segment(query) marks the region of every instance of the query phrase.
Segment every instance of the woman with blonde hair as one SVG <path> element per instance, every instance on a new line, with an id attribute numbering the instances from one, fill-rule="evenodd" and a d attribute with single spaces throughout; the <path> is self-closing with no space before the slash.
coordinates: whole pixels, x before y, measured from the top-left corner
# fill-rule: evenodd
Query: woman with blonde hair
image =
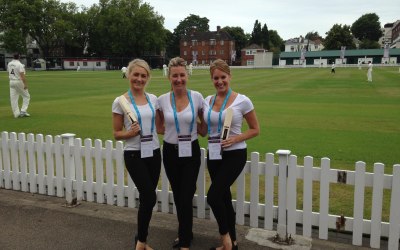
<path id="1" fill-rule="evenodd" d="M 129 63 L 126 74 L 129 84 L 128 91 L 115 99 L 112 105 L 113 121 L 113 132 L 115 140 L 125 140 L 124 151 L 124 160 L 128 172 L 139 192 L 139 201 L 140 201 L 137 219 L 137 233 L 135 236 L 135 250 L 153 250 L 147 243 L 148 229 L 152 214 L 153 208 L 156 203 L 156 189 L 160 175 L 161 163 L 161 159 L 160 146 L 158 138 L 156 125 L 157 121 L 156 113 L 157 105 L 157 96 L 146 92 L 145 89 L 150 79 L 150 67 L 143 59 L 135 59 Z M 119 98 L 124 98 L 128 101 L 130 110 L 136 117 L 136 121 L 132 121 L 126 114 L 119 103 Z"/>
<path id="2" fill-rule="evenodd" d="M 205 97 L 204 117 L 207 124 L 208 144 L 207 164 L 212 183 L 211 184 L 207 196 L 207 201 L 210 206 L 217 221 L 222 244 L 222 246 L 210 248 L 222 250 L 238 249 L 235 226 L 236 220 L 230 188 L 242 171 L 247 161 L 247 147 L 245 141 L 259 135 L 259 125 L 253 104 L 249 98 L 232 90 L 231 83 L 232 78 L 229 66 L 225 61 L 218 59 L 210 64 L 210 71 L 211 79 L 216 90 L 216 94 Z M 221 139 L 222 128 L 228 111 L 232 113 L 232 119 L 229 133 Z M 247 123 L 248 129 L 242 132 L 242 124 L 244 119 Z"/>
<path id="3" fill-rule="evenodd" d="M 200 148 L 198 138 L 198 130 L 205 131 L 201 128 L 205 125 L 203 117 L 203 106 L 204 100 L 201 94 L 198 92 L 187 88 L 188 78 L 188 73 L 186 70 L 186 62 L 181 58 L 177 57 L 171 59 L 168 66 L 168 76 L 171 86 L 171 91 L 158 97 L 158 107 L 157 114 L 159 118 L 158 128 L 160 128 L 159 133 L 164 134 L 163 143 L 163 161 L 166 173 L 171 185 L 174 200 L 176 207 L 179 225 L 178 232 L 178 237 L 173 243 L 173 248 L 189 249 L 193 236 L 192 228 L 193 224 L 193 219 L 192 202 L 196 188 L 196 183 L 200 167 Z M 197 120 L 200 121 L 198 125 Z"/>

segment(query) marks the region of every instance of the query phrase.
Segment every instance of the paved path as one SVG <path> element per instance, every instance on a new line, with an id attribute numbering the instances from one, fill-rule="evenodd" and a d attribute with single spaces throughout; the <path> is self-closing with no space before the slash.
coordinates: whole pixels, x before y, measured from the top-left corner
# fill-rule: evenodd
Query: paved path
<path id="1" fill-rule="evenodd" d="M 8 190 L 0 189 L 0 249 L 5 250 L 34 249 L 58 249 L 63 250 L 94 249 L 98 250 L 103 249 L 133 249 L 133 237 L 136 226 L 136 209 L 114 206 L 83 201 L 80 205 L 74 208 L 68 208 L 64 206 L 65 198 L 60 198 Z M 151 224 L 148 241 L 153 248 L 157 250 L 171 249 L 171 241 L 175 238 L 177 229 L 176 215 L 154 212 Z M 217 245 L 219 240 L 216 222 L 212 221 L 194 218 L 194 232 L 195 238 L 192 245 L 191 250 L 205 250 Z M 244 239 L 250 227 L 242 226 L 237 226 L 239 249 L 260 250 L 272 249 Z M 313 249 L 362 249 L 346 244 L 327 241 L 313 240 Z"/>

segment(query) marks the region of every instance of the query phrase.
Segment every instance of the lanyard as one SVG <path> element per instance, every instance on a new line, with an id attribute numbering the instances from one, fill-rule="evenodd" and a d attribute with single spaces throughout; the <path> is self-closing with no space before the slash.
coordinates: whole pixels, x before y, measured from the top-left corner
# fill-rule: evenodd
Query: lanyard
<path id="1" fill-rule="evenodd" d="M 177 133 L 180 134 L 180 129 L 178 120 L 177 115 L 176 105 L 175 100 L 175 96 L 173 90 L 172 93 L 172 105 L 174 116 L 175 124 Z M 191 108 L 192 114 L 192 118 L 190 128 L 190 134 L 191 134 L 193 129 L 194 123 L 194 108 L 190 92 L 190 90 L 187 90 L 187 94 Z"/>
<path id="2" fill-rule="evenodd" d="M 130 98 L 132 104 L 138 116 L 138 121 L 142 132 L 142 121 L 140 113 L 138 108 L 133 97 L 131 90 L 129 88 L 128 93 L 128 94 Z M 146 99 L 152 112 L 151 129 L 151 134 L 153 134 L 155 121 L 155 112 L 150 100 L 147 94 L 145 92 Z"/>
<path id="3" fill-rule="evenodd" d="M 222 114 L 224 110 L 228 100 L 230 96 L 232 91 L 231 88 L 228 91 L 228 92 L 221 107 L 219 112 L 218 127 L 217 133 L 219 134 L 221 132 L 222 124 Z M 211 119 L 211 112 L 213 107 L 215 103 L 215 100 L 217 96 L 217 94 L 216 94 L 213 100 L 210 109 L 209 107 L 208 116 L 208 133 L 210 136 L 211 132 L 211 123 L 210 125 Z"/>

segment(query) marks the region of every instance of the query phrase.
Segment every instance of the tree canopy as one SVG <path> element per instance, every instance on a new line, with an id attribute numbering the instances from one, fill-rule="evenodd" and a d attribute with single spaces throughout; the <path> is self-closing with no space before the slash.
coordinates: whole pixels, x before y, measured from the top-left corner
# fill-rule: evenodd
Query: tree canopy
<path id="1" fill-rule="evenodd" d="M 337 50 L 341 49 L 342 46 L 346 46 L 347 49 L 352 49 L 356 48 L 355 44 L 353 40 L 353 37 L 350 30 L 350 26 L 346 25 L 336 24 L 325 34 L 327 35 L 323 43 L 325 50 Z"/>
<path id="2" fill-rule="evenodd" d="M 209 19 L 205 17 L 201 17 L 197 15 L 191 14 L 190 15 L 180 22 L 176 28 L 175 28 L 167 47 L 167 55 L 171 57 L 178 56 L 180 52 L 179 45 L 180 40 L 182 36 L 190 34 L 191 31 L 205 32 L 209 31 Z"/>

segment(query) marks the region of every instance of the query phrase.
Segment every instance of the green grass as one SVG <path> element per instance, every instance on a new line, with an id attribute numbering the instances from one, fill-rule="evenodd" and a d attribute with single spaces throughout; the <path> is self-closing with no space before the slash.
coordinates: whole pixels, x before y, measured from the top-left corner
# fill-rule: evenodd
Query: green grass
<path id="1" fill-rule="evenodd" d="M 248 142 L 249 152 L 258 151 L 264 157 L 265 153 L 274 152 L 278 149 L 289 149 L 301 159 L 309 154 L 317 159 L 327 157 L 331 159 L 333 168 L 346 169 L 354 169 L 355 161 L 365 161 L 370 172 L 373 162 L 383 162 L 386 166 L 386 173 L 391 173 L 391 166 L 400 162 L 400 75 L 397 68 L 392 67 L 376 68 L 374 70 L 374 84 L 367 84 L 365 71 L 361 71 L 356 68 L 338 68 L 336 75 L 331 75 L 329 69 L 310 68 L 294 69 L 233 69 L 232 89 L 250 97 L 254 104 L 261 128 L 261 134 Z M 77 134 L 77 137 L 107 140 L 112 140 L 111 105 L 114 99 L 128 88 L 126 79 L 120 79 L 120 71 L 82 72 L 68 71 L 42 72 L 29 71 L 27 75 L 31 97 L 29 112 L 32 116 L 27 119 L 14 119 L 10 110 L 7 73 L 0 71 L 0 131 L 36 133 L 55 135 L 70 132 Z M 199 91 L 205 96 L 215 93 L 207 70 L 195 70 L 188 87 Z M 168 80 L 162 76 L 161 70 L 154 70 L 147 91 L 158 95 L 170 90 Z M 201 145 L 206 148 L 206 141 L 202 138 Z"/>
<path id="2" fill-rule="evenodd" d="M 374 67 L 373 84 L 366 83 L 366 72 L 353 68 L 337 68 L 335 75 L 331 75 L 329 68 L 274 69 L 233 69 L 232 89 L 246 95 L 253 101 L 260 124 L 261 130 L 260 136 L 248 141 L 249 152 L 258 151 L 263 159 L 266 153 L 282 149 L 290 149 L 297 157 L 301 165 L 303 157 L 309 155 L 315 157 L 314 164 L 319 167 L 321 157 L 331 158 L 331 168 L 354 170 L 356 161 L 363 161 L 367 163 L 367 172 L 373 172 L 373 163 L 380 162 L 385 163 L 385 174 L 392 174 L 392 165 L 400 163 L 400 75 L 397 67 Z M 27 76 L 31 95 L 30 118 L 18 119 L 13 118 L 9 102 L 8 76 L 6 72 L 0 72 L 0 131 L 20 132 L 49 135 L 57 135 L 68 132 L 75 133 L 80 139 L 88 138 L 106 140 L 113 140 L 112 132 L 111 105 L 114 99 L 128 89 L 127 79 L 122 79 L 120 71 L 81 72 L 71 71 L 40 72 L 28 71 Z M 352 188 L 338 187 L 331 190 L 331 213 L 352 216 Z M 195 70 L 188 84 L 189 88 L 199 91 L 205 96 L 215 93 L 207 70 Z M 162 74 L 162 70 L 154 70 L 147 91 L 159 95 L 170 90 L 169 82 Z M 384 206 L 384 219 L 388 219 L 390 196 L 386 195 Z M 318 205 L 318 196 L 315 195 L 314 211 Z M 202 147 L 206 147 L 206 140 L 202 138 L 200 142 Z M 366 198 L 366 204 L 370 204 L 370 199 Z M 368 208 L 365 215 L 369 216 Z"/>

